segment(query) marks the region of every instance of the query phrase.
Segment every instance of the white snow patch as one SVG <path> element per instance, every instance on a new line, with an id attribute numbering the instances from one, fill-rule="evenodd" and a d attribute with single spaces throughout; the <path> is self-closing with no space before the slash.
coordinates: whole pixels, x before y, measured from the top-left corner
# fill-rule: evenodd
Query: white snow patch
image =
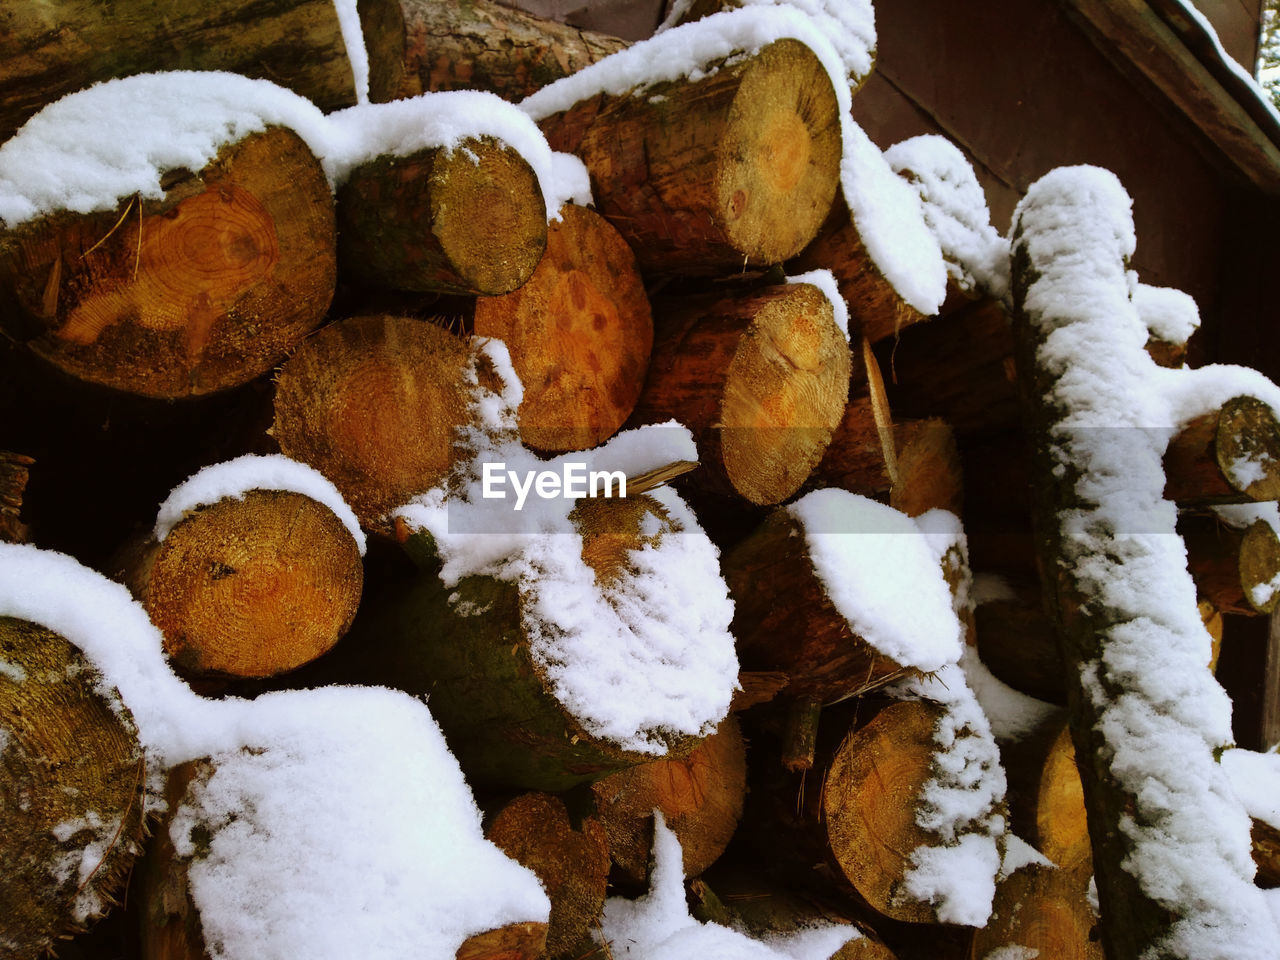
<path id="1" fill-rule="evenodd" d="M 1133 287 L 1132 299 L 1139 316 L 1153 338 L 1164 342 L 1180 345 L 1185 344 L 1200 326 L 1200 318 L 1197 304 L 1191 296 L 1180 290 L 1135 283 Z"/>
<path id="2" fill-rule="evenodd" d="M 1280 537 L 1280 504 L 1272 501 L 1239 504 L 1217 505 L 1212 508 L 1214 513 L 1227 525 L 1240 529 L 1246 528 L 1260 520 L 1266 522 Z"/>
<path id="3" fill-rule="evenodd" d="M 555 696 L 589 733 L 639 753 L 664 754 L 668 735 L 707 735 L 726 714 L 737 680 L 738 666 L 731 633 L 732 604 L 719 570 L 718 553 L 680 497 L 666 486 L 649 492 L 666 512 L 672 526 L 658 542 L 631 552 L 629 570 L 602 587 L 581 557 L 582 540 L 569 516 L 575 499 L 528 497 L 521 512 L 513 511 L 513 500 L 484 499 L 480 472 L 484 462 L 500 462 L 515 471 L 559 470 L 562 462 L 586 463 L 586 470 L 621 470 L 629 476 L 679 460 L 697 460 L 696 447 L 688 430 L 674 423 L 625 431 L 597 449 L 543 461 L 519 444 L 515 415 L 522 392 L 502 341 L 479 339 L 476 354 L 494 366 L 505 386 L 499 394 L 483 389 L 472 371 L 473 404 L 483 425 L 463 432 L 471 453 L 445 483 L 395 511 L 413 529 L 431 533 L 442 562 L 441 581 L 450 588 L 469 575 L 486 575 L 518 584 L 531 654 L 546 672 Z"/>
<path id="4" fill-rule="evenodd" d="M 869 74 L 873 66 L 876 37 L 873 6 L 870 0 L 739 0 L 739 6 L 784 4 L 801 10 L 817 23 L 834 46 L 852 83 L 857 85 Z M 693 0 L 674 0 L 665 20 L 657 29 L 656 35 L 672 28 L 687 12 Z"/>
<path id="5" fill-rule="evenodd" d="M 289 491 L 303 495 L 327 507 L 346 528 L 356 542 L 361 555 L 365 553 L 366 539 L 354 514 L 334 485 L 314 468 L 281 455 L 245 455 L 229 461 L 205 467 L 173 489 L 159 508 L 153 534 L 156 542 L 162 542 L 176 525 L 189 514 L 224 499 L 242 499 L 251 490 Z"/>
<path id="6" fill-rule="evenodd" d="M 844 297 L 840 294 L 836 280 L 830 270 L 819 269 L 786 278 L 786 282 L 792 284 L 807 284 L 817 287 L 831 304 L 836 325 L 844 335 L 847 343 L 850 339 L 848 307 Z"/>
<path id="7" fill-rule="evenodd" d="M 24 683 L 27 678 L 27 674 L 24 668 L 19 664 L 4 659 L 0 659 L 0 676 L 4 676 L 15 683 L 20 684 Z"/>
<path id="8" fill-rule="evenodd" d="M 1001 877 L 1008 877 L 1018 870 L 1030 865 L 1037 865 L 1052 868 L 1057 866 L 1027 842 L 1009 832 L 1006 836 L 1005 850 L 1001 866 Z"/>
<path id="9" fill-rule="evenodd" d="M 1056 169 L 1031 187 L 1015 214 L 1015 234 L 1033 280 L 1021 308 L 1041 339 L 1036 363 L 1056 377 L 1051 396 L 1061 415 L 1051 434 L 1060 465 L 1080 470 L 1074 493 L 1081 506 L 1058 515 L 1064 566 L 1089 604 L 1106 613 L 1100 659 L 1082 664 L 1081 683 L 1099 719 L 1096 724 L 1112 775 L 1134 797 L 1135 811 L 1118 825 L 1133 848 L 1124 865 L 1145 893 L 1177 915 L 1159 949 L 1165 956 L 1201 959 L 1275 957 L 1277 931 L 1252 880 L 1248 819 L 1213 754 L 1231 741 L 1230 702 L 1207 669 L 1210 641 L 1200 618 L 1182 541 L 1175 535 L 1176 506 L 1164 500 L 1163 452 L 1176 426 L 1236 395 L 1249 392 L 1276 406 L 1277 388 L 1256 372 L 1224 367 L 1163 371 L 1143 350 L 1149 333 L 1130 297 L 1126 263 L 1136 247 L 1130 199 L 1113 174 L 1096 167 Z"/>
<path id="10" fill-rule="evenodd" d="M 992 837 L 976 834 L 966 834 L 953 845 L 916 847 L 911 856 L 911 867 L 904 876 L 904 890 L 914 900 L 937 903 L 937 917 L 942 922 L 982 927 L 988 921 L 995 892 L 995 877 L 999 871 L 1000 859 L 996 843 Z"/>
<path id="11" fill-rule="evenodd" d="M 981 960 L 1037 960 L 1040 956 L 1040 950 L 1020 945 L 1006 945 L 987 952 Z"/>
<path id="12" fill-rule="evenodd" d="M 600 922 L 600 934 L 616 960 L 687 960 L 692 956 L 704 960 L 825 960 L 860 933 L 853 926 L 837 925 L 817 928 L 766 943 L 716 923 L 700 923 L 689 915 L 685 897 L 682 853 L 679 841 L 665 823 L 662 812 L 654 810 L 655 833 L 649 893 L 634 901 L 616 897 L 606 900 Z"/>
<path id="13" fill-rule="evenodd" d="M 82 213 L 113 209 L 120 199 L 137 194 L 145 201 L 163 199 L 162 174 L 173 169 L 202 170 L 221 148 L 275 124 L 296 131 L 321 161 L 331 150 L 331 128 L 322 112 L 307 99 L 268 82 L 222 72 L 177 72 L 146 74 L 96 84 L 46 106 L 0 147 L 0 218 L 10 230 L 38 216 L 64 210 Z M 325 165 L 332 183 L 332 167 Z"/>
<path id="14" fill-rule="evenodd" d="M 1232 460 L 1226 467 L 1225 473 L 1233 485 L 1238 489 L 1243 489 L 1266 478 L 1269 471 L 1267 466 L 1275 461 L 1264 451 L 1256 451 L 1254 456 L 1243 455 Z"/>
<path id="15" fill-rule="evenodd" d="M 1058 711 L 1057 707 L 1027 695 L 1009 686 L 995 676 L 982 662 L 975 648 L 966 646 L 959 661 L 967 682 L 988 720 L 995 738 L 1000 741 L 1015 741 L 1027 737 Z"/>
<path id="16" fill-rule="evenodd" d="M 191 892 L 200 912 L 203 936 L 214 960 L 309 957 L 451 960 L 466 937 L 515 922 L 545 922 L 550 906 L 535 876 L 483 838 L 479 811 L 439 730 L 422 703 L 407 695 L 378 688 L 329 688 L 268 694 L 238 707 L 242 748 L 215 752 L 213 775 L 193 782 L 168 831 L 179 856 L 190 857 Z"/>
<path id="17" fill-rule="evenodd" d="M 837 489 L 822 489 L 809 493 L 785 508 L 802 527 L 814 569 L 831 601 L 855 634 L 901 665 L 930 672 L 956 660 L 960 655 L 961 629 L 953 611 L 951 593 L 941 575 L 938 558 L 916 522 L 899 511 L 868 498 Z"/>
<path id="18" fill-rule="evenodd" d="M 903 141 L 888 148 L 884 155 L 892 169 L 912 185 L 920 197 L 925 222 L 939 243 L 948 273 L 963 290 L 980 292 L 997 299 L 1007 297 L 1009 280 L 1009 244 L 991 224 L 985 195 L 968 161 L 958 147 L 940 135 L 922 135 Z"/>
<path id="19" fill-rule="evenodd" d="M 369 60 L 357 7 L 357 0 L 333 0 L 349 62 L 351 66 L 357 103 L 363 104 L 369 102 Z"/>
<path id="20" fill-rule="evenodd" d="M 1280 755 L 1274 752 L 1261 753 L 1233 747 L 1222 754 L 1221 763 L 1235 794 L 1240 800 L 1250 817 L 1260 820 L 1280 829 Z"/>
<path id="21" fill-rule="evenodd" d="M 561 204 L 572 203 L 582 206 L 589 206 L 593 204 L 589 173 L 583 161 L 574 154 L 556 151 L 551 154 L 553 194 L 561 200 Z M 560 215 L 557 209 L 556 219 Z"/>
<path id="22" fill-rule="evenodd" d="M 51 874 L 57 883 L 75 882 L 76 893 L 72 908 L 72 918 L 75 923 L 82 924 L 104 912 L 108 906 L 88 883 L 120 837 L 123 817 L 114 817 L 106 821 L 95 811 L 89 810 L 81 817 L 56 824 L 49 832 L 59 844 L 65 844 L 74 837 L 76 841 L 74 848 L 66 850 L 49 865 Z"/>

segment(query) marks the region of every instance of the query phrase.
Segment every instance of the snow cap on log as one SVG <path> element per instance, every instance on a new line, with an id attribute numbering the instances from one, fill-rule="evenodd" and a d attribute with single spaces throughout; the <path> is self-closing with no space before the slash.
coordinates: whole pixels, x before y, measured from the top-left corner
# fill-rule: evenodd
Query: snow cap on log
<path id="1" fill-rule="evenodd" d="M 682 853 L 679 841 L 666 824 L 661 812 L 655 810 L 653 857 L 649 893 L 634 901 L 616 896 L 606 901 L 600 924 L 600 936 L 618 960 L 667 960 L 695 956 L 709 960 L 826 960 L 849 941 L 862 936 L 854 926 L 839 924 L 818 926 L 768 941 L 754 940 L 740 932 L 716 923 L 700 923 L 690 915 L 685 896 Z"/>
<path id="2" fill-rule="evenodd" d="M 582 554 L 581 539 L 570 513 L 579 501 L 565 496 L 528 496 L 517 511 L 511 498 L 485 497 L 484 466 L 501 464 L 503 471 L 530 477 L 544 471 L 559 472 L 571 461 L 589 471 L 621 471 L 629 477 L 679 460 L 697 460 L 690 432 L 674 423 L 625 431 L 597 449 L 541 461 L 519 444 L 515 413 L 523 394 L 502 341 L 481 341 L 478 353 L 502 382 L 497 390 L 485 387 L 473 371 L 473 403 L 484 425 L 463 430 L 473 457 L 458 464 L 445 487 L 433 489 L 395 512 L 412 529 L 430 532 L 443 565 L 438 577 L 447 588 L 472 575 L 484 575 L 519 584 L 527 598 L 523 615 L 534 661 L 545 671 L 557 699 L 588 733 L 639 753 L 662 755 L 670 735 L 706 736 L 725 715 L 737 682 L 737 660 L 728 627 L 733 609 L 719 569 L 717 552 L 681 498 L 665 486 L 647 492 L 667 515 L 669 530 L 641 527 L 645 536 L 664 535 L 629 553 L 627 572 L 602 585 Z"/>

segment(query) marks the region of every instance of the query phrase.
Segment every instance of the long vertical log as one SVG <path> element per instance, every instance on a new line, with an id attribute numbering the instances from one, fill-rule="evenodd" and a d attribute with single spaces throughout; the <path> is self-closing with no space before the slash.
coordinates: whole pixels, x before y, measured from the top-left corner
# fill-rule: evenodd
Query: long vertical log
<path id="1" fill-rule="evenodd" d="M 472 0 L 465 4 L 441 3 L 436 0 L 391 0 L 379 3 L 362 2 L 358 5 L 369 59 L 370 98 L 374 103 L 406 98 L 427 92 L 460 89 L 484 89 L 514 103 L 549 84 L 628 46 L 624 40 L 544 19 L 515 8 L 487 0 Z"/>

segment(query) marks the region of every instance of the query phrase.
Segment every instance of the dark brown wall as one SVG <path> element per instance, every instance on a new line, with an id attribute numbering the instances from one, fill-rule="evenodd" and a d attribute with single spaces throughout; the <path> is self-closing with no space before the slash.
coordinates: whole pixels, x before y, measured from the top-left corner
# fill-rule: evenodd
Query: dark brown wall
<path id="1" fill-rule="evenodd" d="M 879 40 L 877 72 L 854 100 L 854 115 L 881 148 L 913 134 L 941 131 L 968 151 L 987 192 L 995 226 L 1005 232 L 1015 203 L 1029 185 L 1055 166 L 1087 163 L 1106 167 L 1117 174 L 1133 198 L 1138 244 L 1134 265 L 1144 282 L 1181 288 L 1196 298 L 1207 321 L 1217 308 L 1220 251 L 1226 226 L 1229 174 L 1211 164 L 1194 128 L 1118 70 L 1052 0 L 996 0 L 958 5 L 952 0 L 897 0 L 876 4 Z"/>

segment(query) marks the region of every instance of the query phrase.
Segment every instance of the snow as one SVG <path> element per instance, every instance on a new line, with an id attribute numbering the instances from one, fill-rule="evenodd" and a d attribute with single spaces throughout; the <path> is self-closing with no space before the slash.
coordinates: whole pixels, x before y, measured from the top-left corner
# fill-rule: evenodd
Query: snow
<path id="1" fill-rule="evenodd" d="M 1011 833 L 1006 836 L 1006 843 L 1004 855 L 1001 866 L 1001 877 L 1008 877 L 1018 870 L 1031 865 L 1050 867 L 1056 866 L 1031 845 L 1015 835 Z"/>
<path id="2" fill-rule="evenodd" d="M 361 556 L 366 550 L 366 539 L 353 512 L 332 483 L 315 469 L 281 455 L 245 455 L 229 461 L 205 467 L 173 489 L 159 508 L 153 534 L 156 542 L 163 542 L 171 530 L 190 513 L 224 499 L 241 499 L 251 490 L 289 491 L 308 497 L 327 507 L 346 528 L 356 542 Z"/>
<path id="3" fill-rule="evenodd" d="M 804 283 L 817 287 L 832 305 L 835 322 L 848 343 L 850 339 L 848 307 L 844 297 L 840 294 L 836 280 L 830 270 L 819 269 L 786 278 L 787 283 Z"/>
<path id="4" fill-rule="evenodd" d="M 920 197 L 925 222 L 938 241 L 949 274 L 963 290 L 979 292 L 998 299 L 1007 297 L 1009 278 L 1009 244 L 991 224 L 985 195 L 968 161 L 958 147 L 940 135 L 922 135 L 900 142 L 888 148 L 883 155 L 891 168 L 912 185 Z"/>
<path id="5" fill-rule="evenodd" d="M 75 843 L 50 865 L 50 873 L 60 885 L 69 881 L 75 882 L 75 899 L 72 905 L 72 918 L 75 923 L 82 924 L 104 912 L 108 906 L 98 894 L 97 890 L 89 885 L 89 881 L 102 865 L 112 848 L 120 838 L 123 818 L 118 816 L 104 822 L 96 811 L 90 810 L 80 817 L 57 824 L 49 831 L 59 844 L 66 844 L 74 839 Z"/>
<path id="6" fill-rule="evenodd" d="M 40 623 L 74 643 L 103 675 L 99 690 L 111 702 L 128 704 L 147 758 L 148 811 L 162 810 L 165 773 L 175 764 L 212 757 L 216 771 L 192 790 L 176 812 L 170 834 L 182 856 L 196 853 L 191 831 L 198 824 L 209 834 L 207 856 L 191 863 L 191 885 L 211 957 L 232 960 L 292 958 L 302 946 L 315 958 L 452 958 L 465 937 L 508 923 L 545 920 L 549 907 L 536 879 L 482 838 L 479 810 L 425 705 L 407 695 L 378 688 L 331 688 L 266 694 L 253 701 L 203 699 L 178 680 L 163 658 L 160 634 L 125 589 L 63 555 L 24 545 L 0 544 L 0 614 Z M 63 823 L 59 831 L 73 838 L 82 825 L 97 837 L 53 866 L 80 876 L 112 824 Z"/>
<path id="7" fill-rule="evenodd" d="M 215 752 L 213 774 L 193 781 L 168 830 L 179 856 L 191 857 L 190 884 L 212 960 L 309 957 L 451 960 L 466 937 L 511 923 L 546 920 L 550 906 L 535 876 L 482 838 L 480 814 L 440 732 L 423 704 L 406 695 L 381 688 L 330 688 L 269 694 L 239 708 L 243 748 Z"/>
<path id="8" fill-rule="evenodd" d="M 1215 29 L 1207 18 L 1188 0 L 1176 0 L 1183 12 L 1194 21 L 1198 23 L 1212 41 L 1220 61 L 1235 75 L 1246 82 L 1248 88 L 1266 109 L 1274 123 L 1280 124 L 1280 112 L 1266 91 L 1253 76 L 1238 63 L 1223 47 Z"/>
<path id="9" fill-rule="evenodd" d="M 999 679 L 983 664 L 974 648 L 966 647 L 961 656 L 959 663 L 968 684 L 990 724 L 993 734 L 998 741 L 1015 741 L 1023 739 L 1038 729 L 1051 717 L 1060 711 L 1056 707 L 1020 692 Z"/>
<path id="10" fill-rule="evenodd" d="M 484 390 L 472 372 L 472 403 L 482 424 L 463 433 L 469 452 L 446 483 L 395 511 L 414 530 L 425 530 L 433 536 L 442 564 L 440 579 L 449 588 L 471 574 L 490 576 L 519 585 L 523 622 L 533 659 L 546 672 L 553 694 L 587 732 L 631 751 L 661 755 L 671 734 L 705 736 L 724 718 L 737 682 L 737 661 L 731 634 L 732 604 L 719 570 L 718 553 L 680 497 L 665 486 L 649 492 L 669 517 L 670 530 L 632 553 L 627 571 L 602 585 L 581 557 L 582 540 L 569 515 L 576 499 L 530 497 L 516 513 L 512 499 L 485 499 L 482 494 L 482 464 L 500 462 L 510 471 L 559 470 L 564 463 L 584 463 L 587 470 L 621 470 L 629 476 L 679 460 L 698 459 L 690 432 L 679 425 L 648 426 L 624 432 L 597 449 L 543 461 L 519 444 L 515 415 L 522 392 L 502 341 L 479 339 L 475 361 L 490 363 L 504 382 L 501 391 Z"/>
<path id="11" fill-rule="evenodd" d="M 364 104 L 369 102 L 369 62 L 356 0 L 333 0 L 348 58 L 351 65 L 357 103 Z"/>
<path id="12" fill-rule="evenodd" d="M 1059 514 L 1062 566 L 1084 598 L 1099 611 L 1100 649 L 1081 666 L 1081 682 L 1112 777 L 1133 797 L 1134 810 L 1118 824 L 1131 848 L 1124 864 L 1145 893 L 1177 916 L 1159 947 L 1163 955 L 1199 959 L 1275 957 L 1277 931 L 1252 880 L 1248 818 L 1231 791 L 1214 752 L 1231 742 L 1230 703 L 1206 667 L 1211 643 L 1199 616 L 1183 544 L 1174 531 L 1176 507 L 1163 500 L 1163 453 L 1173 427 L 1188 410 L 1259 388 L 1270 403 L 1261 376 L 1219 367 L 1194 371 L 1160 370 L 1144 352 L 1148 332 L 1131 300 L 1126 264 L 1136 245 L 1129 198 L 1113 174 L 1094 167 L 1056 169 L 1031 187 L 1015 214 L 1015 230 L 1032 279 L 1022 309 L 1040 339 L 1036 364 L 1056 377 L 1049 398 L 1060 414 L 1052 435 L 1060 465 L 1080 470 L 1074 487 L 1078 507 Z"/>
<path id="13" fill-rule="evenodd" d="M 145 74 L 96 84 L 46 106 L 0 147 L 0 218 L 10 230 L 33 218 L 64 209 L 80 213 L 114 209 L 120 199 L 137 194 L 144 200 L 164 198 L 161 175 L 172 169 L 202 170 L 216 155 L 220 148 L 274 124 L 295 130 L 319 158 L 329 153 L 330 131 L 323 113 L 308 100 L 269 82 L 223 72 L 178 71 L 160 74 Z"/>
<path id="14" fill-rule="evenodd" d="M 1184 292 L 1173 288 L 1158 287 L 1135 282 L 1132 291 L 1132 300 L 1142 321 L 1153 338 L 1171 344 L 1184 345 L 1200 326 L 1200 318 L 1197 304 L 1193 298 Z"/>
<path id="15" fill-rule="evenodd" d="M 1280 755 L 1274 752 L 1261 753 L 1237 748 L 1225 751 L 1222 755 L 1221 763 L 1233 790 L 1250 816 L 1280 829 Z"/>
<path id="16" fill-rule="evenodd" d="M 1008 945 L 997 948 L 986 953 L 981 960 L 1036 960 L 1041 956 L 1038 949 L 1026 947 L 1021 945 Z"/>
<path id="17" fill-rule="evenodd" d="M 872 70 L 876 45 L 874 15 L 871 0 L 739 0 L 738 6 L 786 4 L 802 11 L 817 23 L 835 47 L 851 83 L 855 86 L 861 83 Z M 674 0 L 666 18 L 657 30 L 658 34 L 670 29 L 685 16 L 693 0 Z"/>
<path id="18" fill-rule="evenodd" d="M 687 960 L 692 956 L 704 960 L 826 960 L 849 941 L 861 936 L 854 926 L 841 925 L 821 927 L 767 943 L 716 923 L 700 923 L 689 915 L 684 888 L 682 848 L 674 833 L 666 826 L 662 811 L 655 810 L 653 861 L 649 892 L 635 901 L 614 896 L 606 901 L 600 923 L 600 935 L 616 960 Z"/>

